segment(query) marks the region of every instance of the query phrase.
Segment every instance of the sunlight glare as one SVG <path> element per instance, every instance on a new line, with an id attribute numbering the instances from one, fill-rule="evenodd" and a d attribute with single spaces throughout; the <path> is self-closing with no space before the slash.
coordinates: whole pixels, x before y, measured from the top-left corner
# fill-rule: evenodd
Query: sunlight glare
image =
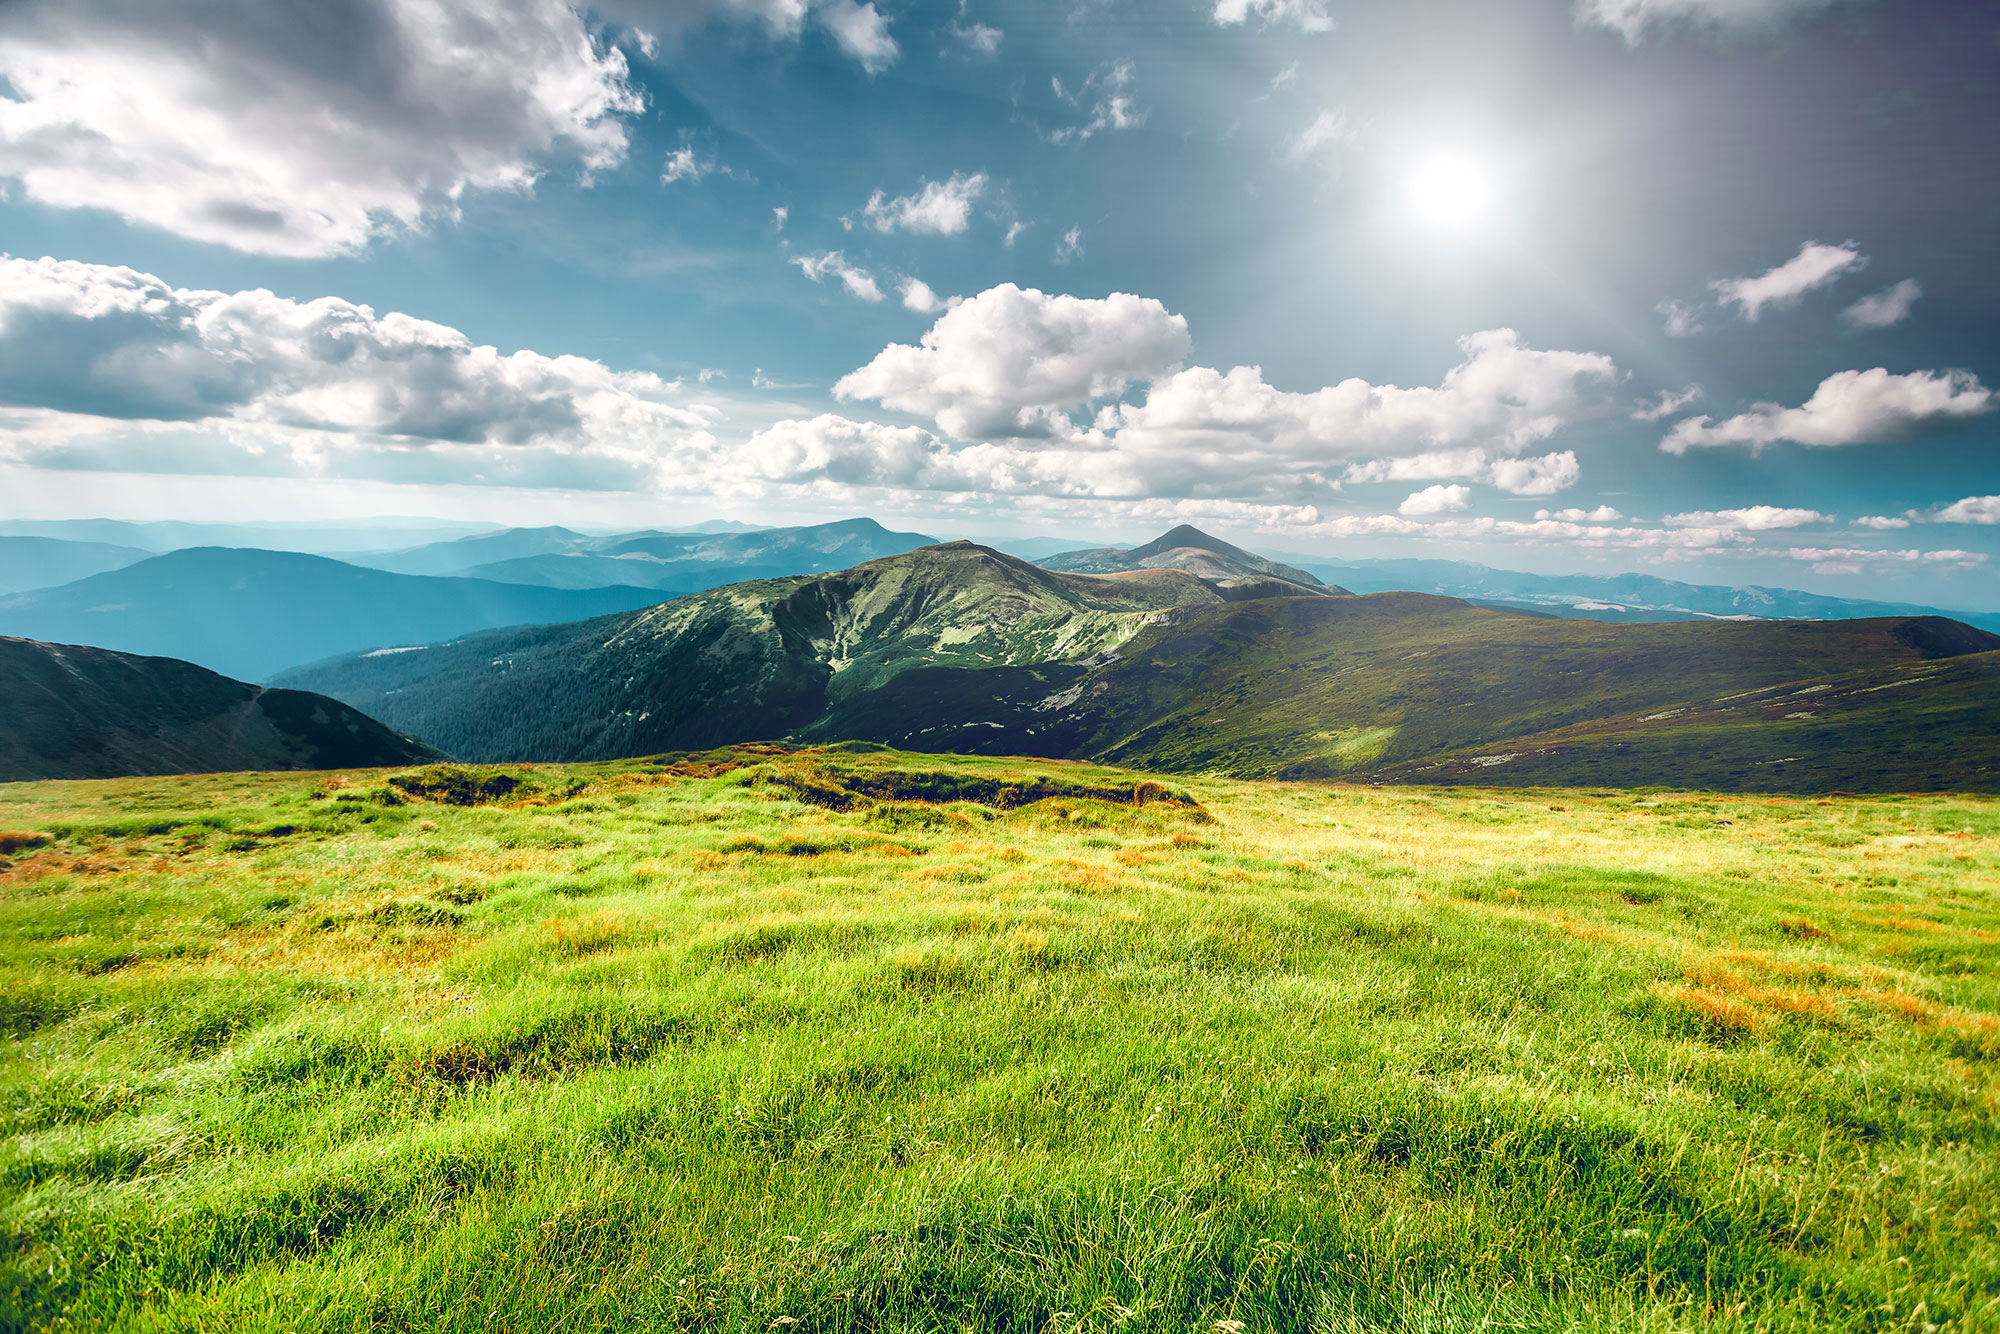
<path id="1" fill-rule="evenodd" d="M 1404 182 L 1405 204 L 1413 220 L 1431 232 L 1466 235 L 1483 230 L 1493 220 L 1499 201 L 1499 191 L 1493 172 L 1484 162 L 1464 152 L 1433 152 L 1413 161 Z"/>

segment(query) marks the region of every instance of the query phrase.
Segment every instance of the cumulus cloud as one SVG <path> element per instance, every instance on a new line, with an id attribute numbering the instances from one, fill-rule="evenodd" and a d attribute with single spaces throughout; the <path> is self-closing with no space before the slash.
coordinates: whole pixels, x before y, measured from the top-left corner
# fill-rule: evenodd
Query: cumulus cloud
<path id="1" fill-rule="evenodd" d="M 1639 43 L 1650 31 L 1678 29 L 1704 30 L 1741 34 L 1768 33 L 1831 8 L 1840 0 L 1577 0 L 1578 21 L 1618 31 L 1630 45 Z"/>
<path id="2" fill-rule="evenodd" d="M 817 19 L 844 53 L 858 62 L 871 74 L 879 72 L 895 62 L 900 53 L 898 45 L 889 33 L 887 20 L 876 9 L 873 3 L 858 4 L 851 0 L 821 0 L 816 10 Z"/>
<path id="3" fill-rule="evenodd" d="M 849 293 L 858 298 L 871 303 L 879 303 L 886 298 L 873 274 L 848 262 L 841 251 L 829 251 L 814 255 L 801 255 L 792 257 L 789 262 L 797 266 L 811 281 L 818 283 L 830 277 L 838 280 Z"/>
<path id="4" fill-rule="evenodd" d="M 323 0 L 219 0 L 177 4 L 140 0 L 16 0 L 0 8 L 0 76 L 11 92 L 0 100 L 0 175 L 17 180 L 25 196 L 51 207 L 100 209 L 192 239 L 275 256 L 322 257 L 359 251 L 375 236 L 448 215 L 473 191 L 525 191 L 555 161 L 592 171 L 619 164 L 629 147 L 625 118 L 643 106 L 621 51 L 597 40 L 565 0 L 353 0 L 329 23 Z"/>
<path id="5" fill-rule="evenodd" d="M 1743 508 L 1720 511 L 1699 511 L 1667 515 L 1661 520 L 1664 524 L 1674 527 L 1724 528 L 1752 532 L 1786 529 L 1832 522 L 1834 517 L 1815 510 L 1758 505 Z"/>
<path id="6" fill-rule="evenodd" d="M 677 400 L 678 386 L 649 373 L 615 371 L 593 360 L 479 346 L 454 328 L 330 297 L 300 303 L 259 289 L 230 293 L 176 288 L 136 270 L 66 261 L 0 258 L 0 403 L 78 417 L 147 422 L 208 423 L 260 449 L 276 439 L 315 449 L 432 446 L 542 446 L 637 465 L 649 444 L 704 438 L 710 417 Z M 99 419 L 87 428 L 101 434 L 108 424 Z"/>
<path id="7" fill-rule="evenodd" d="M 947 433 L 968 438 L 1019 433 L 1030 426 L 1037 412 L 1077 406 L 1123 392 L 1128 384 L 1158 376 L 1183 359 L 1192 348 L 1185 321 L 1154 299 L 1119 293 L 1100 299 L 1048 294 L 1006 283 L 976 295 L 943 314 L 917 345 L 890 344 L 867 365 L 838 380 L 833 392 L 838 400 L 874 400 L 891 409 L 932 417 Z"/>
<path id="8" fill-rule="evenodd" d="M 1885 516 L 1863 516 L 1852 521 L 1854 527 L 1880 531 L 1887 531 L 1905 529 L 1911 526 L 1912 521 L 1908 517 Z"/>
<path id="9" fill-rule="evenodd" d="M 1463 485 L 1436 484 L 1409 495 L 1398 507 L 1398 513 L 1406 517 L 1427 516 L 1461 512 L 1469 508 L 1471 503 L 1471 490 Z"/>
<path id="10" fill-rule="evenodd" d="M 949 304 L 957 304 L 956 299 L 950 302 L 940 298 L 932 288 L 921 279 L 912 276 L 902 279 L 898 289 L 904 308 L 922 314 L 934 314 L 945 309 Z"/>
<path id="11" fill-rule="evenodd" d="M 1748 412 L 1715 423 L 1706 415 L 1679 421 L 1660 444 L 1663 451 L 1680 454 L 1691 448 L 1741 445 L 1756 449 L 1779 441 L 1826 447 L 1904 441 L 1930 430 L 1945 429 L 1990 411 L 1994 407 L 1993 394 L 1969 372 L 1958 370 L 1894 374 L 1881 367 L 1840 372 L 1823 380 L 1807 403 L 1795 408 L 1761 403 Z"/>
<path id="12" fill-rule="evenodd" d="M 973 203 L 980 197 L 988 182 L 983 172 L 970 175 L 955 173 L 944 182 L 924 181 L 916 193 L 891 199 L 881 190 L 874 191 L 862 211 L 863 220 L 876 231 L 886 233 L 901 231 L 923 235 L 958 235 L 967 229 Z"/>
<path id="13" fill-rule="evenodd" d="M 1459 480 L 1484 483 L 1517 495 L 1548 495 L 1567 488 L 1581 479 L 1581 469 L 1573 450 L 1526 458 L 1494 457 L 1481 447 L 1450 450 L 1434 450 L 1401 457 L 1374 459 L 1348 466 L 1344 480 L 1355 482 L 1438 480 Z"/>
<path id="14" fill-rule="evenodd" d="M 1861 298 L 1841 312 L 1841 319 L 1851 328 L 1857 330 L 1873 330 L 1891 327 L 1909 318 L 1914 302 L 1922 296 L 1922 288 L 1916 279 L 1905 279 L 1885 289 Z"/>
<path id="15" fill-rule="evenodd" d="M 1212 21 L 1219 26 L 1231 26 L 1243 24 L 1252 17 L 1259 19 L 1265 26 L 1288 25 L 1304 33 L 1324 33 L 1332 30 L 1335 25 L 1327 10 L 1326 0 L 1216 0 L 1212 13 Z"/>
<path id="16" fill-rule="evenodd" d="M 1831 245 L 1808 241 L 1792 259 L 1759 275 L 1720 280 L 1712 285 L 1722 303 L 1735 306 L 1745 321 L 1756 322 L 1765 308 L 1785 308 L 1796 305 L 1806 294 L 1836 282 L 1840 277 L 1864 267 L 1867 261 L 1853 242 Z"/>
<path id="17" fill-rule="evenodd" d="M 1929 517 L 1929 521 L 1936 522 L 1990 525 L 2000 524 L 2000 494 L 1976 497 L 1968 497 L 1943 507 Z"/>
<path id="18" fill-rule="evenodd" d="M 1654 398 L 1638 401 L 1630 414 L 1632 420 L 1644 422 L 1656 422 L 1678 413 L 1703 398 L 1704 392 L 1699 384 L 1690 384 L 1680 390 L 1661 390 Z"/>
<path id="19" fill-rule="evenodd" d="M 1856 573 L 1868 565 L 1927 564 L 1972 568 L 1988 562 L 1987 554 L 1957 549 L 1924 550 L 1918 549 L 1828 548 L 1792 547 L 1779 553 L 1792 560 L 1811 563 L 1824 573 Z"/>
<path id="20" fill-rule="evenodd" d="M 1059 128 L 1045 135 L 1050 142 L 1058 144 L 1081 143 L 1101 133 L 1131 130 L 1144 125 L 1148 112 L 1137 105 L 1130 91 L 1136 76 L 1136 67 L 1130 59 L 1119 59 L 1105 64 L 1088 76 L 1082 86 L 1074 91 L 1066 90 L 1060 79 L 1052 79 L 1052 89 L 1058 99 L 1089 113 L 1082 123 Z"/>
<path id="21" fill-rule="evenodd" d="M 1537 520 L 1556 520 L 1572 523 L 1603 523 L 1619 521 L 1624 518 L 1621 512 L 1608 505 L 1599 505 L 1593 509 L 1569 508 L 1557 511 L 1539 510 L 1535 516 Z"/>

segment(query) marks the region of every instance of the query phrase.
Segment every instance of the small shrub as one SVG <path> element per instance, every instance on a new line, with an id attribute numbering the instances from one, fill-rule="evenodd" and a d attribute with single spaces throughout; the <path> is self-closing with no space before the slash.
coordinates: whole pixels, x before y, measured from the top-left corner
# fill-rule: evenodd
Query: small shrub
<path id="1" fill-rule="evenodd" d="M 12 855 L 19 852 L 31 850 L 47 845 L 53 841 L 53 836 L 47 833 L 23 831 L 0 831 L 0 855 Z"/>

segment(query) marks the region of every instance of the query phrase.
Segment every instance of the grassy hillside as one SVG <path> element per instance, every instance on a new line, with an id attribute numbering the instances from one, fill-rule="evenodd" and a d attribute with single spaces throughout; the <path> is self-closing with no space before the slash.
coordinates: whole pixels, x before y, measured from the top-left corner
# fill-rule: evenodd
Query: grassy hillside
<path id="1" fill-rule="evenodd" d="M 1355 597 L 1272 599 L 1188 609 L 1150 625 L 1111 661 L 1020 669 L 916 671 L 833 705 L 805 734 L 965 751 L 1091 758 L 1170 771 L 1438 782 L 1674 784 L 1740 790 L 1996 790 L 2000 775 L 2000 639 L 1947 620 L 1613 625 L 1515 615 L 1415 593 Z"/>
<path id="2" fill-rule="evenodd" d="M 0 1322 L 10 1329 L 287 1330 L 1320 1330 L 1975 1331 L 2000 1320 L 2000 803 L 1972 798 L 1801 800 L 1157 781 L 1084 766 L 846 751 L 740 751 L 589 767 L 0 785 L 0 1014 L 14 1038 L 0 1049 Z"/>

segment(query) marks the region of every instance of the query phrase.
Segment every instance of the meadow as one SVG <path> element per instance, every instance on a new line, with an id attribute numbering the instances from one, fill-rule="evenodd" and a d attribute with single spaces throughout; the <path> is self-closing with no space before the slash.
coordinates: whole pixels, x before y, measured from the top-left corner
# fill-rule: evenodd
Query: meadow
<path id="1" fill-rule="evenodd" d="M 1601 789 L 1449 790 L 1149 776 L 1058 762 L 926 756 L 852 745 L 804 751 L 759 747 L 592 765 L 235 775 L 0 786 L 0 1328 L 11 1330 L 306 1330 L 1207 1331 L 1979 1331 L 2000 1324 L 2000 799 L 1939 797 L 1778 798 Z"/>

